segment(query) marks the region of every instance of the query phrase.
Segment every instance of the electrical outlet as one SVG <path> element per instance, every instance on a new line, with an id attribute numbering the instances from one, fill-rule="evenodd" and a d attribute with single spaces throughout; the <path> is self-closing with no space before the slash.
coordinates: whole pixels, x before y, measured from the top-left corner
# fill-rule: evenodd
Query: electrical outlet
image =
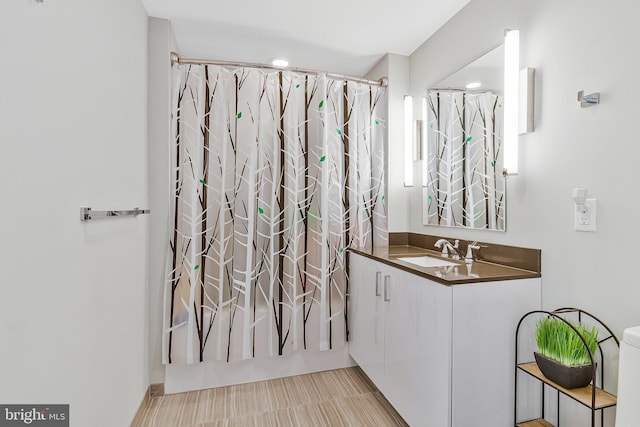
<path id="1" fill-rule="evenodd" d="M 579 225 L 589 225 L 590 221 L 590 213 L 589 209 L 585 206 L 584 208 L 578 208 L 579 221 Z"/>
<path id="2" fill-rule="evenodd" d="M 596 199 L 586 199 L 583 205 L 575 204 L 574 223 L 574 227 L 576 231 L 596 232 Z"/>

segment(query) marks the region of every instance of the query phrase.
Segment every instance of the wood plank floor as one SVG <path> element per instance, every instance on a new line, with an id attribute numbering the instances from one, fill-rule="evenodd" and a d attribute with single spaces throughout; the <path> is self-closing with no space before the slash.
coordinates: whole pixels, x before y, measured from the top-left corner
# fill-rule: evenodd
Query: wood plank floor
<path id="1" fill-rule="evenodd" d="M 336 426 L 408 426 L 358 367 L 354 367 L 259 382 L 162 396 L 147 399 L 140 408 L 131 427 L 227 427 Z"/>

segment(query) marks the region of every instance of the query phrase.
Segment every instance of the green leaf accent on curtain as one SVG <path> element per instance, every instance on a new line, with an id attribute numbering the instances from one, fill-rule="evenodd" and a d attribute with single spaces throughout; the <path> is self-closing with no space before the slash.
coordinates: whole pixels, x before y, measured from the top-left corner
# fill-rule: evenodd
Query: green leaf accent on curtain
<path id="1" fill-rule="evenodd" d="M 493 167 L 495 167 L 495 163 L 493 160 L 491 163 L 492 168 Z"/>
<path id="2" fill-rule="evenodd" d="M 336 129 L 336 131 L 338 135 L 342 135 L 342 131 L 340 129 Z"/>
<path id="3" fill-rule="evenodd" d="M 204 180 L 202 179 L 201 179 L 198 181 L 202 184 L 206 184 Z"/>
<path id="4" fill-rule="evenodd" d="M 326 160 L 326 156 L 322 156 L 320 159 L 320 162 L 324 162 Z"/>
<path id="5" fill-rule="evenodd" d="M 319 104 L 319 108 L 322 108 L 324 104 L 324 100 L 321 100 Z"/>
<path id="6" fill-rule="evenodd" d="M 258 207 L 258 211 L 260 214 L 264 214 L 264 209 L 260 207 Z"/>
<path id="7" fill-rule="evenodd" d="M 339 251 L 339 253 L 343 253 L 344 252 L 344 248 L 340 248 Z"/>
<path id="8" fill-rule="evenodd" d="M 430 200 L 431 202 L 433 198 L 430 194 L 428 197 L 429 202 Z"/>
<path id="9" fill-rule="evenodd" d="M 384 200 L 385 198 L 385 197 L 383 194 L 381 197 L 381 200 Z"/>
<path id="10" fill-rule="evenodd" d="M 300 86 L 300 84 L 296 84 L 296 86 L 294 87 L 299 88 Z"/>
<path id="11" fill-rule="evenodd" d="M 378 125 L 379 125 L 379 121 L 377 120 L 375 120 L 375 124 Z"/>
<path id="12" fill-rule="evenodd" d="M 240 112 L 237 114 L 237 118 L 240 119 L 242 116 L 242 112 Z"/>
<path id="13" fill-rule="evenodd" d="M 472 140 L 472 136 L 470 136 L 466 138 L 466 142 L 470 142 Z"/>
<path id="14" fill-rule="evenodd" d="M 199 265 L 195 265 L 194 268 L 194 270 L 198 270 L 200 266 Z"/>

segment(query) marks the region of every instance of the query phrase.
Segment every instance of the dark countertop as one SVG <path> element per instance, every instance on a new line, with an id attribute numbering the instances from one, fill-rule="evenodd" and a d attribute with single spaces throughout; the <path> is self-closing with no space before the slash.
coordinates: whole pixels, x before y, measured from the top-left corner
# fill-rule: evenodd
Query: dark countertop
<path id="1" fill-rule="evenodd" d="M 455 266 L 439 267 L 422 267 L 397 259 L 402 257 L 421 256 L 427 255 L 437 258 L 441 258 L 440 252 L 410 245 L 397 245 L 399 246 L 375 247 L 371 250 L 351 248 L 350 251 L 439 283 L 449 285 L 509 280 L 541 277 L 541 273 L 485 261 L 477 260 L 470 264 L 466 264 L 464 260 L 454 260 L 450 258 L 444 258 L 448 261 L 456 264 Z"/>

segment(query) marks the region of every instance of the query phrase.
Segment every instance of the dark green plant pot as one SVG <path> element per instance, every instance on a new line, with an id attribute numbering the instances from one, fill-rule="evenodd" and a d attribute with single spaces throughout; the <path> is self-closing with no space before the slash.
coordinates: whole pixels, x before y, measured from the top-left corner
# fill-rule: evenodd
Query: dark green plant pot
<path id="1" fill-rule="evenodd" d="M 568 389 L 583 387 L 589 385 L 592 379 L 594 366 L 590 364 L 571 366 L 564 365 L 539 353 L 534 352 L 536 362 L 541 372 L 550 380 Z"/>

